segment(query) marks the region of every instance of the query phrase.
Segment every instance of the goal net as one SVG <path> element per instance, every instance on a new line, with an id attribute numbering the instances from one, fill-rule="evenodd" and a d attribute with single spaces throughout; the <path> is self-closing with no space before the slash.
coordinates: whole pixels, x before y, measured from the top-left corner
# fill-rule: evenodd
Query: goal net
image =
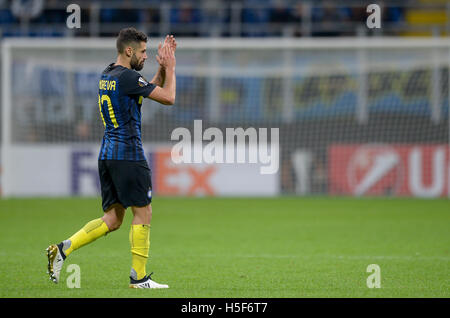
<path id="1" fill-rule="evenodd" d="M 142 108 L 142 134 L 145 151 L 152 168 L 155 192 L 162 195 L 322 195 L 446 197 L 450 196 L 449 109 L 449 87 L 450 39 L 368 38 L 310 39 L 268 39 L 179 39 L 177 53 L 177 99 L 174 107 L 167 107 L 146 99 Z M 114 39 L 9 39 L 2 43 L 1 162 L 2 167 L 1 184 L 3 196 L 23 196 L 96 195 L 99 191 L 96 162 L 103 131 L 97 99 L 99 75 L 106 66 L 116 59 Z M 260 139 L 262 130 L 267 129 L 269 142 L 275 143 L 272 127 L 278 129 L 279 147 L 272 157 L 278 156 L 278 169 L 272 175 L 262 175 L 246 157 L 246 163 L 180 164 L 171 163 L 171 133 L 182 126 L 194 134 L 196 120 L 201 120 L 202 133 L 212 126 L 225 134 L 227 128 L 255 128 Z M 149 58 L 142 73 L 145 78 L 151 79 L 157 67 L 155 57 L 158 39 L 149 39 Z M 246 148 L 251 149 L 250 141 L 245 138 Z"/>

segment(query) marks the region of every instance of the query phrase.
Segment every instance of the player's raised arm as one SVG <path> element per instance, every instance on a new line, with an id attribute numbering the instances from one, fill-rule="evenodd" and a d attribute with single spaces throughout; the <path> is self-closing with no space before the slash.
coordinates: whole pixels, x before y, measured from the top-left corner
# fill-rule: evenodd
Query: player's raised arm
<path id="1" fill-rule="evenodd" d="M 153 90 L 148 97 L 153 100 L 165 105 L 172 105 L 175 103 L 176 91 L 176 82 L 175 69 L 176 61 L 175 57 L 176 43 L 173 37 L 166 37 L 163 47 L 159 46 L 157 60 L 163 70 L 164 74 L 164 78 L 160 80 L 154 78 L 152 81 L 155 85 L 161 84 L 161 86 L 156 86 Z M 159 72 L 161 76 L 160 69 L 155 77 L 157 77 Z"/>
<path id="2" fill-rule="evenodd" d="M 156 58 L 159 64 L 159 58 L 162 54 L 162 48 L 165 46 L 171 46 L 175 54 L 175 52 L 177 44 L 175 39 L 172 34 L 171 36 L 167 35 L 165 38 L 163 45 L 160 41 L 158 48 L 158 49 Z M 150 82 L 153 85 L 162 87 L 164 86 L 165 78 L 165 68 L 161 65 L 159 65 L 158 69 L 154 76 Z"/>

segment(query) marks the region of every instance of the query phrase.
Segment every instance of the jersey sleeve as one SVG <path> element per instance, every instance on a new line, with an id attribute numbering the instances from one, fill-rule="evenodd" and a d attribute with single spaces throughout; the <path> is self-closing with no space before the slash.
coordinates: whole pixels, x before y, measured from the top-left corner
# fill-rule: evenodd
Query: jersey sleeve
<path id="1" fill-rule="evenodd" d="M 134 71 L 130 70 L 125 72 L 121 75 L 119 80 L 122 92 L 126 95 L 135 95 L 139 96 L 148 97 L 153 90 L 156 86 L 154 84 L 150 83 L 143 77 L 138 73 Z"/>

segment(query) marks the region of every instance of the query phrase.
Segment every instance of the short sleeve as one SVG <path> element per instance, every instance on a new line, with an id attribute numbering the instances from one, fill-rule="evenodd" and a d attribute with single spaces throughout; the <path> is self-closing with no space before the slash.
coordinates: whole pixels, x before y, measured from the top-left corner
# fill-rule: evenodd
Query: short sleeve
<path id="1" fill-rule="evenodd" d="M 149 82 L 137 72 L 130 70 L 126 71 L 120 76 L 119 83 L 122 93 L 126 95 L 135 95 L 139 96 L 148 97 L 155 87 L 155 85 Z"/>

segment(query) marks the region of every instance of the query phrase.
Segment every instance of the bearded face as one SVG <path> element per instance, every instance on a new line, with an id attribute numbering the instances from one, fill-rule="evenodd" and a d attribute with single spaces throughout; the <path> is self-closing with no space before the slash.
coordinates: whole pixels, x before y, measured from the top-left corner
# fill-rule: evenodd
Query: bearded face
<path id="1" fill-rule="evenodd" d="M 131 68 L 137 71 L 139 71 L 143 69 L 145 60 L 142 58 L 140 61 L 137 57 L 135 53 L 134 52 L 131 58 L 130 64 Z"/>

